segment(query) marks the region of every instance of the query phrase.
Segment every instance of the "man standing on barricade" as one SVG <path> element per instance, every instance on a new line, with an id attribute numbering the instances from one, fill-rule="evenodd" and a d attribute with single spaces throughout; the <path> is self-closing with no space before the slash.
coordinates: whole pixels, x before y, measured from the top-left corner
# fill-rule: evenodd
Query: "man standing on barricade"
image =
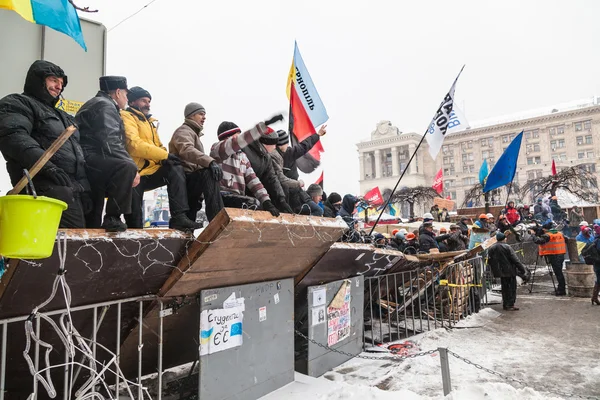
<path id="1" fill-rule="evenodd" d="M 86 159 L 86 169 L 92 189 L 93 208 L 86 218 L 86 227 L 91 228 L 102 228 L 110 232 L 125 231 L 128 227 L 121 219 L 121 214 L 131 214 L 132 188 L 139 184 L 140 178 L 135 164 L 125 147 L 125 136 L 124 127 L 119 111 L 127 106 L 127 81 L 125 77 L 117 76 L 104 76 L 99 78 L 100 90 L 96 96 L 85 103 L 77 113 L 76 120 L 81 136 L 81 143 Z M 108 198 L 104 220 L 101 226 L 105 195 Z"/>
<path id="2" fill-rule="evenodd" d="M 553 222 L 548 222 L 540 228 L 535 229 L 535 235 L 533 239 L 534 243 L 538 244 L 539 255 L 546 258 L 547 263 L 551 265 L 558 282 L 558 287 L 555 292 L 556 296 L 566 296 L 566 285 L 565 278 L 562 271 L 566 252 L 566 243 L 563 234 L 553 229 Z"/>
<path id="3" fill-rule="evenodd" d="M 139 185 L 134 188 L 132 199 L 132 213 L 125 216 L 126 221 L 129 228 L 143 228 L 143 193 L 166 185 L 168 191 L 170 214 L 169 228 L 184 231 L 190 231 L 200 228 L 201 224 L 191 221 L 186 214 L 189 210 L 185 174 L 179 157 L 168 152 L 161 142 L 157 131 L 158 121 L 150 115 L 151 94 L 141 87 L 132 87 L 127 95 L 130 108 L 120 111 L 125 127 L 127 149 L 137 166 L 141 177 Z"/>
<path id="4" fill-rule="evenodd" d="M 488 263 L 494 276 L 501 278 L 501 286 L 503 305 L 503 309 L 509 311 L 516 311 L 520 309 L 514 306 L 517 294 L 517 283 L 516 276 L 520 276 L 525 282 L 529 280 L 530 274 L 529 270 L 525 268 L 518 258 L 515 252 L 509 245 L 504 242 L 506 236 L 502 233 L 498 231 L 495 235 L 497 242 L 488 249 Z"/>

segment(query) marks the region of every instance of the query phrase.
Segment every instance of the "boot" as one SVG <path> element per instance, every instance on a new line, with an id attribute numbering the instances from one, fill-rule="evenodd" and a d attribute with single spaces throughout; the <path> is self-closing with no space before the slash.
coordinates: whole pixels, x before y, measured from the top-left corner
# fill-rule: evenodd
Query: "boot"
<path id="1" fill-rule="evenodd" d="M 104 219 L 103 223 L 101 227 L 107 231 L 108 232 L 122 232 L 126 230 L 127 229 L 127 225 L 117 216 L 112 216 L 106 215 Z"/>
<path id="2" fill-rule="evenodd" d="M 600 300 L 598 299 L 598 295 L 600 291 L 600 284 L 596 283 L 595 283 L 591 300 L 592 304 L 599 305 L 600 305 Z"/>
<path id="3" fill-rule="evenodd" d="M 169 228 L 179 230 L 186 233 L 195 231 L 194 230 L 202 228 L 202 224 L 193 221 L 188 218 L 185 213 L 183 213 L 176 216 L 171 217 L 169 221 Z"/>

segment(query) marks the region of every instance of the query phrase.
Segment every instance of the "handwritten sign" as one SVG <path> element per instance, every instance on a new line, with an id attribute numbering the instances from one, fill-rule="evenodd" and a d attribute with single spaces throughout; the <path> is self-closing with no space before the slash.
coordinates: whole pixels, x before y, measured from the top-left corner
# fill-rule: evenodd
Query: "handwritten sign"
<path id="1" fill-rule="evenodd" d="M 236 347 L 241 346 L 243 342 L 243 314 L 244 308 L 241 306 L 222 309 L 206 310 L 201 312 L 200 331 L 200 356 L 214 353 Z"/>
<path id="2" fill-rule="evenodd" d="M 434 205 L 438 205 L 438 206 L 440 210 L 444 208 L 445 208 L 449 211 L 455 210 L 454 209 L 455 205 L 454 201 L 442 198 L 434 198 L 433 201 Z"/>
<path id="3" fill-rule="evenodd" d="M 350 336 L 350 315 L 351 285 L 345 282 L 341 287 L 334 299 L 327 309 L 328 337 L 328 346 L 332 346 Z M 335 299 L 341 296 L 343 296 L 343 302 L 336 304 Z"/>

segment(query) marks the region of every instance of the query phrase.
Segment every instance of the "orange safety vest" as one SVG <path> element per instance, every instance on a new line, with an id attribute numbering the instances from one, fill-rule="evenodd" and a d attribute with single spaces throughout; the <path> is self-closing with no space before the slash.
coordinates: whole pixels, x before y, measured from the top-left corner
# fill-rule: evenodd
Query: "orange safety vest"
<path id="1" fill-rule="evenodd" d="M 550 240 L 545 244 L 539 246 L 539 255 L 543 256 L 546 255 L 551 255 L 566 254 L 566 245 L 564 236 L 559 232 L 555 233 L 548 233 Z"/>

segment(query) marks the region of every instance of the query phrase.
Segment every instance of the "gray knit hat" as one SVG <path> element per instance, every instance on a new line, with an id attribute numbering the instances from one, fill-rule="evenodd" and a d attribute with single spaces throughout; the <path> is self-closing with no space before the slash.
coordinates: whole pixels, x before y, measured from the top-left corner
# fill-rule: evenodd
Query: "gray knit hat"
<path id="1" fill-rule="evenodd" d="M 313 197 L 317 196 L 321 196 L 323 195 L 323 191 L 322 187 L 317 184 L 314 184 L 314 183 L 310 185 L 309 186 L 306 191 L 309 196 Z"/>
<path id="2" fill-rule="evenodd" d="M 277 132 L 269 128 L 270 132 L 267 134 L 260 137 L 259 141 L 264 144 L 269 145 L 276 145 L 278 141 L 278 136 Z"/>
<path id="3" fill-rule="evenodd" d="M 199 112 L 206 112 L 205 108 L 200 104 L 198 103 L 193 102 L 188 104 L 187 104 L 184 111 L 184 118 L 188 118 L 195 114 Z"/>
<path id="4" fill-rule="evenodd" d="M 278 143 L 276 143 L 280 146 L 282 146 L 289 143 L 289 135 L 286 131 L 282 130 L 278 130 L 277 132 L 279 136 Z"/>

